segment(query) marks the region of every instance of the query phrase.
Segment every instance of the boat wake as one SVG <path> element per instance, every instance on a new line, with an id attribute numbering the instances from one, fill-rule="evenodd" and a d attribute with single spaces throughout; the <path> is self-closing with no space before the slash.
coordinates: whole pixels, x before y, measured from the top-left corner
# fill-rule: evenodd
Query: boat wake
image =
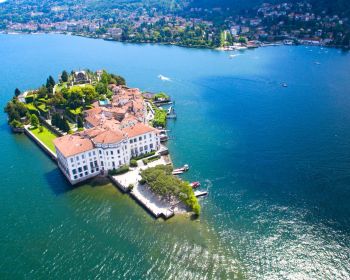
<path id="1" fill-rule="evenodd" d="M 234 58 L 238 56 L 241 56 L 243 54 L 232 54 L 228 57 L 231 59 Z"/>
<path id="2" fill-rule="evenodd" d="M 172 80 L 168 77 L 164 76 L 160 74 L 159 76 L 158 74 L 158 78 L 163 81 L 170 81 Z"/>

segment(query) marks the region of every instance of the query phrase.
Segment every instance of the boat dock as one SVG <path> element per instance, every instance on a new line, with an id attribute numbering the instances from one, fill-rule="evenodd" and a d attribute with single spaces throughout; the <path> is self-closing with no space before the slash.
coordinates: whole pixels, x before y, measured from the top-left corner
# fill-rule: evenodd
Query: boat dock
<path id="1" fill-rule="evenodd" d="M 114 176 L 110 176 L 111 180 L 119 189 L 125 193 L 129 193 L 131 197 L 149 213 L 156 218 L 163 217 L 161 218 L 167 219 L 175 215 L 174 209 L 170 202 L 162 199 L 151 191 L 144 185 L 138 184 L 141 177 L 139 174 L 142 168 L 144 167 L 141 159 L 138 162 L 139 167 L 135 168 L 124 174 Z M 163 156 L 159 160 L 149 163 L 146 167 L 152 167 L 161 164 L 166 165 L 167 163 Z M 130 188 L 131 184 L 133 186 Z"/>

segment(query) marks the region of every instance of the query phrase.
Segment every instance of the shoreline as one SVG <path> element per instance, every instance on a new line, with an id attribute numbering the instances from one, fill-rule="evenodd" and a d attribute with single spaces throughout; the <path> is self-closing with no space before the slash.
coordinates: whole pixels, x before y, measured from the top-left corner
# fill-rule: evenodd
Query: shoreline
<path id="1" fill-rule="evenodd" d="M 11 31 L 1 30 L 0 34 L 7 35 L 43 35 L 47 34 L 60 35 L 73 36 L 106 41 L 116 42 L 128 44 L 145 44 L 165 46 L 175 46 L 185 48 L 194 49 L 198 49 L 220 51 L 241 51 L 259 48 L 263 47 L 267 47 L 274 46 L 272 47 L 285 46 L 310 46 L 327 48 L 334 49 L 339 49 L 345 51 L 350 51 L 350 46 L 335 45 L 315 44 L 301 44 L 303 43 L 295 44 L 296 43 L 290 44 L 285 44 L 281 41 L 277 41 L 266 43 L 261 43 L 263 45 L 252 48 L 253 47 L 248 47 L 243 50 L 226 49 L 226 47 L 216 47 L 194 46 L 184 45 L 171 42 L 135 42 L 126 40 L 124 41 L 111 38 L 102 38 L 97 36 L 81 34 L 77 33 L 53 31 L 41 32 L 33 32 Z"/>

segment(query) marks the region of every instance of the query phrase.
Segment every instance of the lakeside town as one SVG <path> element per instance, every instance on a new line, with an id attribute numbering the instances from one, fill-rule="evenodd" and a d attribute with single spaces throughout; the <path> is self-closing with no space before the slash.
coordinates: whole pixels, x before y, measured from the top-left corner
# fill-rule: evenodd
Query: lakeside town
<path id="1" fill-rule="evenodd" d="M 78 1 L 74 4 L 62 1 L 50 1 L 44 4 L 35 1 L 35 6 L 19 0 L 15 7 L 9 1 L 0 5 L 0 31 L 4 33 L 33 33 L 48 32 L 69 34 L 124 42 L 173 44 L 182 46 L 216 48 L 231 50 L 275 44 L 293 44 L 316 45 L 350 48 L 350 35 L 349 18 L 338 14 L 330 14 L 325 11 L 318 11 L 309 2 L 287 2 L 279 4 L 264 4 L 238 13 L 228 12 L 222 8 L 204 8 L 188 7 L 189 3 L 185 2 L 170 10 L 164 6 L 156 5 L 150 7 L 146 5 L 132 3 L 114 6 L 109 10 L 103 9 L 107 7 L 98 5 L 91 7 L 82 1 Z M 22 6 L 18 10 L 18 4 Z"/>
<path id="2" fill-rule="evenodd" d="M 97 177 L 108 177 L 121 191 L 128 193 L 155 217 L 169 218 L 178 213 L 192 212 L 199 216 L 200 208 L 197 197 L 205 195 L 205 191 L 195 190 L 200 186 L 199 182 L 186 182 L 178 176 L 190 169 L 188 165 L 174 169 L 167 147 L 164 145 L 168 138 L 166 127 L 167 119 L 176 118 L 171 98 L 163 92 L 159 93 L 141 92 L 138 88 L 128 88 L 123 77 L 100 70 L 95 72 L 85 70 L 71 72 L 63 71 L 57 84 L 52 76 L 48 77 L 46 84 L 38 89 L 25 91 L 15 90 L 15 95 L 5 108 L 10 126 L 14 132 L 24 132 L 57 163 L 59 168 L 70 184 L 75 185 Z M 170 106 L 167 110 L 161 106 Z"/>

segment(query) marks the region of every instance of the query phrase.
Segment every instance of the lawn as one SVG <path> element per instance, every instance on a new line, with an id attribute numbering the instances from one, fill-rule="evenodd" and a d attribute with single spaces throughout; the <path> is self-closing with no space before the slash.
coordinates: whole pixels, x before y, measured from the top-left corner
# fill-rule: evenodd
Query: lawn
<path id="1" fill-rule="evenodd" d="M 46 145 L 49 149 L 55 153 L 56 152 L 55 149 L 53 142 L 53 140 L 57 138 L 57 136 L 45 127 L 43 125 L 43 132 L 39 132 L 39 128 L 31 129 L 30 131 Z"/>

